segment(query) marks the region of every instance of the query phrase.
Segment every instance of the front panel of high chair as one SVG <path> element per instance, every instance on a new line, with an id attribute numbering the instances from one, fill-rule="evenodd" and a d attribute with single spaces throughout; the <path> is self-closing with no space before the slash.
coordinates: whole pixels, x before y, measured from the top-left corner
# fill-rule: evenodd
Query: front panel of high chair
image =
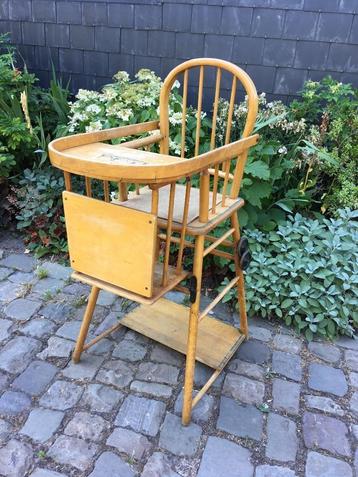
<path id="1" fill-rule="evenodd" d="M 246 241 L 241 237 L 237 212 L 244 204 L 239 192 L 249 148 L 257 143 L 259 135 L 252 135 L 258 107 L 256 89 L 249 76 L 237 66 L 222 60 L 203 58 L 184 62 L 169 73 L 161 88 L 159 120 L 57 139 L 48 146 L 52 165 L 64 170 L 66 189 L 63 196 L 70 257 L 74 278 L 90 285 L 92 289 L 73 356 L 75 363 L 80 360 L 81 353 L 121 326 L 126 326 L 186 355 L 182 422 L 189 424 L 192 409 L 210 387 L 239 346 L 248 337 L 243 270 L 250 259 Z M 119 323 L 87 343 L 86 338 L 100 289 L 106 290 L 142 304 L 122 317 Z M 200 306 L 204 257 L 210 254 L 227 259 L 234 264 L 235 274 L 222 291 L 202 310 Z M 169 100 L 173 84 L 177 79 L 182 83 L 182 111 L 180 156 L 170 154 Z M 237 291 L 240 327 L 236 328 L 215 318 L 211 312 L 232 287 Z M 205 93 L 212 94 L 210 147 L 203 148 L 201 133 Z M 213 368 L 213 375 L 193 398 L 193 381 L 196 360 Z M 243 89 L 246 95 L 247 116 L 241 131 L 234 133 L 233 115 Z M 166 299 L 162 296 L 173 288 L 188 294 L 190 306 L 179 305 Z M 189 99 L 195 96 L 196 128 L 190 135 L 187 126 L 187 114 L 190 110 Z M 81 176 L 85 194 L 73 191 L 74 176 Z M 228 97 L 224 121 L 218 104 L 223 93 Z M 231 225 L 219 236 L 218 229 L 225 220 Z M 191 253 L 192 266 L 184 266 L 184 256 Z M 176 261 L 170 252 L 173 243 L 177 248 Z M 112 139 L 126 138 L 126 142 L 111 144 Z M 98 197 L 98 183 L 102 182 L 103 192 Z"/>

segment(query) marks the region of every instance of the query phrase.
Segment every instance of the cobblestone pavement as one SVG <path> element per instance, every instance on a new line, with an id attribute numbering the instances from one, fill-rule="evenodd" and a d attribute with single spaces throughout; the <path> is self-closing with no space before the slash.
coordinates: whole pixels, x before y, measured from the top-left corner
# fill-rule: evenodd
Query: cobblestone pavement
<path id="1" fill-rule="evenodd" d="M 84 309 L 88 287 L 70 281 L 70 269 L 44 260 L 40 265 L 31 255 L 25 254 L 20 240 L 8 235 L 0 240 L 0 475 L 12 477 L 61 477 L 65 476 L 118 477 L 299 477 L 358 477 L 358 455 L 355 449 L 358 436 L 358 341 L 343 338 L 337 343 L 313 342 L 309 344 L 285 328 L 258 320 L 251 321 L 251 339 L 242 346 L 215 385 L 195 409 L 192 424 L 184 429 L 180 422 L 183 376 L 183 356 L 132 332 L 124 329 L 92 348 L 79 365 L 71 364 L 70 355 Z M 123 312 L 121 300 L 102 291 L 90 332 L 92 336 L 117 320 Z M 206 381 L 209 370 L 203 366 L 197 366 L 196 388 Z M 218 307 L 218 314 L 223 320 L 236 321 L 225 309 Z"/>

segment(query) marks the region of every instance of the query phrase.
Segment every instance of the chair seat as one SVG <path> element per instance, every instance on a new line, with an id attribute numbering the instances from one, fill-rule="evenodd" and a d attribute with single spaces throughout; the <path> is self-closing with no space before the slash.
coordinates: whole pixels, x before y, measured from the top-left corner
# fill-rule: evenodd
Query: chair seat
<path id="1" fill-rule="evenodd" d="M 192 187 L 190 192 L 190 196 L 187 225 L 187 231 L 189 234 L 198 235 L 202 233 L 207 233 L 206 229 L 210 230 L 218 223 L 230 216 L 232 212 L 243 206 L 245 202 L 240 198 L 234 199 L 226 198 L 225 207 L 221 206 L 222 195 L 217 193 L 217 207 L 214 215 L 209 208 L 209 219 L 208 223 L 203 223 L 198 220 L 199 215 L 200 193 L 200 189 Z M 152 192 L 148 186 L 140 188 L 139 195 L 134 192 L 130 192 L 127 201 L 112 200 L 113 203 L 141 211 L 150 213 Z M 173 230 L 181 230 L 182 223 L 186 185 L 176 184 L 173 217 Z M 160 227 L 166 228 L 168 215 L 170 184 L 159 189 L 159 193 L 158 220 Z M 209 204 L 212 204 L 212 191 L 209 194 Z"/>

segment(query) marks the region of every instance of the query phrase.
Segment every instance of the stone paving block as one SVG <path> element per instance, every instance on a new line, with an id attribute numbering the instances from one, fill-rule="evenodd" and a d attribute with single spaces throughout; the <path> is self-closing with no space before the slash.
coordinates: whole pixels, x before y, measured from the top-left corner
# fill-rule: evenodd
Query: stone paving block
<path id="1" fill-rule="evenodd" d="M 31 466 L 33 461 L 33 449 L 27 444 L 13 439 L 8 442 L 6 446 L 0 449 L 0 474 L 1 474 L 7 477 L 24 477 Z"/>
<path id="2" fill-rule="evenodd" d="M 264 395 L 265 391 L 265 387 L 263 383 L 241 376 L 236 375 L 232 373 L 228 373 L 225 379 L 223 389 L 223 393 L 227 394 L 235 399 L 237 399 L 244 403 L 251 404 L 259 404 L 263 402 Z"/>
<path id="3" fill-rule="evenodd" d="M 351 477 L 353 476 L 351 467 L 345 462 L 332 457 L 320 454 L 316 452 L 309 452 L 306 463 L 306 472 L 305 476 L 308 477 Z"/>
<path id="4" fill-rule="evenodd" d="M 167 384 L 177 384 L 177 381 L 179 373 L 179 369 L 173 366 L 162 364 L 147 362 L 140 364 L 138 370 L 136 374 L 136 379 L 140 380 L 160 383 Z"/>
<path id="5" fill-rule="evenodd" d="M 257 340 L 265 342 L 271 341 L 272 335 L 271 331 L 265 328 L 253 325 L 251 325 L 250 328 L 250 337 Z"/>
<path id="6" fill-rule="evenodd" d="M 336 415 L 343 416 L 345 413 L 341 406 L 336 403 L 330 398 L 322 396 L 306 395 L 305 400 L 307 407 L 320 410 L 326 413 L 334 414 Z"/>
<path id="7" fill-rule="evenodd" d="M 30 477 L 66 477 L 66 475 L 58 472 L 46 469 L 36 468 L 30 475 Z"/>
<path id="8" fill-rule="evenodd" d="M 18 271 L 9 276 L 8 279 L 10 281 L 17 284 L 22 285 L 28 284 L 35 281 L 36 279 L 33 273 L 29 273 L 21 272 Z"/>
<path id="9" fill-rule="evenodd" d="M 206 422 L 212 417 L 214 409 L 215 402 L 213 396 L 205 394 L 194 408 L 192 412 L 192 419 L 198 422 L 203 421 L 201 422 Z M 174 408 L 174 412 L 181 415 L 182 411 L 183 399 L 183 391 L 181 391 L 176 400 Z M 196 396 L 197 392 L 198 391 L 194 391 L 193 395 Z"/>
<path id="10" fill-rule="evenodd" d="M 83 472 L 87 470 L 92 464 L 94 456 L 98 450 L 98 446 L 92 443 L 88 443 L 78 438 L 66 436 L 59 436 L 49 450 L 47 455 L 58 463 L 72 466 Z"/>
<path id="11" fill-rule="evenodd" d="M 345 376 L 341 369 L 337 369 L 329 366 L 316 363 L 312 363 L 309 367 L 309 373 L 308 386 L 312 389 L 319 391 L 326 392 L 340 396 L 344 396 L 347 392 L 348 388 Z"/>
<path id="12" fill-rule="evenodd" d="M 125 477 L 134 477 L 136 474 L 127 463 L 123 461 L 120 457 L 111 452 L 104 452 L 97 460 L 93 471 L 89 475 L 89 477 L 112 477 L 116 476 Z"/>
<path id="13" fill-rule="evenodd" d="M 123 393 L 117 390 L 112 389 L 111 387 L 99 384 L 89 384 L 86 389 L 83 395 L 81 402 L 84 405 L 90 407 L 91 411 L 100 412 L 111 412 L 120 402 L 123 399 L 124 395 Z"/>
<path id="14" fill-rule="evenodd" d="M 267 465 L 260 465 L 256 467 L 255 473 L 255 477 L 296 477 L 296 475 L 294 471 L 284 467 Z"/>
<path id="15" fill-rule="evenodd" d="M 31 438 L 31 439 L 42 443 L 47 441 L 56 431 L 59 427 L 64 417 L 64 413 L 60 411 L 49 410 L 49 409 L 36 408 L 31 411 L 25 424 L 19 433 L 26 435 Z"/>
<path id="16" fill-rule="evenodd" d="M 9 334 L 9 330 L 13 324 L 13 322 L 9 320 L 4 319 L 0 319 L 0 341 L 2 341 L 9 337 L 10 333 Z"/>
<path id="17" fill-rule="evenodd" d="M 115 301 L 117 297 L 115 294 L 108 292 L 104 290 L 101 290 L 98 297 L 97 304 L 101 306 L 112 306 Z"/>
<path id="18" fill-rule="evenodd" d="M 350 402 L 350 408 L 352 412 L 358 415 L 358 392 L 355 392 L 352 396 Z"/>
<path id="19" fill-rule="evenodd" d="M 13 270 L 4 267 L 0 267 L 0 281 L 5 279 L 6 278 L 11 274 L 13 273 Z"/>
<path id="20" fill-rule="evenodd" d="M 68 321 L 62 325 L 56 332 L 56 335 L 66 339 L 76 341 L 80 330 L 81 325 L 81 321 Z"/>
<path id="21" fill-rule="evenodd" d="M 62 371 L 62 375 L 66 377 L 71 379 L 82 380 L 93 379 L 103 362 L 104 358 L 99 356 L 90 356 L 86 354 L 83 354 L 79 363 L 76 364 L 72 361 L 68 364 L 66 368 Z"/>
<path id="22" fill-rule="evenodd" d="M 113 357 L 123 359 L 123 360 L 132 362 L 141 361 L 144 357 L 147 351 L 145 347 L 133 341 L 124 339 L 114 347 L 112 354 Z"/>
<path id="23" fill-rule="evenodd" d="M 72 314 L 73 310 L 70 306 L 65 304 L 59 303 L 49 303 L 40 310 L 39 314 L 57 323 L 61 323 L 70 318 Z"/>
<path id="24" fill-rule="evenodd" d="M 33 354 L 40 348 L 41 344 L 39 341 L 32 338 L 20 336 L 17 336 L 3 346 L 0 352 L 0 368 L 10 373 L 15 374 L 22 372 L 27 366 Z"/>
<path id="25" fill-rule="evenodd" d="M 30 255 L 20 254 L 11 254 L 5 258 L 0 261 L 0 265 L 5 267 L 12 268 L 20 271 L 27 272 L 31 272 L 35 267 L 36 262 L 34 258 Z"/>
<path id="26" fill-rule="evenodd" d="M 351 350 L 347 350 L 346 352 L 345 350 L 345 359 L 347 366 L 351 369 L 355 371 L 358 371 L 358 351 Z"/>
<path id="27" fill-rule="evenodd" d="M 105 363 L 102 369 L 100 369 L 97 375 L 97 380 L 105 384 L 109 384 L 114 386 L 118 388 L 123 388 L 129 385 L 129 384 L 133 379 L 134 375 L 134 371 L 133 366 L 129 364 L 119 360 L 114 361 L 110 361 Z"/>
<path id="28" fill-rule="evenodd" d="M 340 360 L 341 354 L 340 349 L 335 346 L 329 344 L 312 341 L 308 344 L 308 348 L 310 352 L 314 354 L 320 358 L 328 362 L 335 363 Z"/>
<path id="29" fill-rule="evenodd" d="M 25 393 L 9 390 L 4 392 L 0 398 L 0 414 L 5 416 L 9 415 L 10 416 L 14 416 L 21 413 L 26 410 L 30 408 L 31 404 L 31 400 Z"/>
<path id="30" fill-rule="evenodd" d="M 184 362 L 184 356 L 180 353 L 175 351 L 160 344 L 156 344 L 154 347 L 150 356 L 151 361 L 159 362 L 171 365 L 178 367 L 182 366 Z"/>
<path id="31" fill-rule="evenodd" d="M 292 420 L 273 413 L 269 413 L 268 420 L 267 433 L 268 437 L 265 454 L 269 458 L 284 462 L 295 461 L 298 446 L 298 442 L 296 430 L 296 425 Z"/>
<path id="32" fill-rule="evenodd" d="M 356 441 L 358 441 L 358 424 L 354 425 L 352 425 L 352 429 L 353 435 Z"/>
<path id="33" fill-rule="evenodd" d="M 30 363 L 30 364 L 22 374 L 17 377 L 13 383 L 13 387 L 14 387 L 31 395 L 34 396 L 41 394 L 56 374 L 59 369 L 55 366 L 46 362 L 37 360 Z"/>
<path id="34" fill-rule="evenodd" d="M 123 402 L 115 420 L 115 425 L 122 427 L 128 427 L 136 431 L 153 437 L 157 434 L 165 412 L 165 404 L 162 402 L 150 399 L 129 395 Z"/>
<path id="35" fill-rule="evenodd" d="M 334 342 L 339 346 L 346 349 L 350 349 L 358 351 L 358 339 L 353 339 L 349 337 L 345 336 L 343 336 L 336 340 L 338 341 Z"/>
<path id="36" fill-rule="evenodd" d="M 181 418 L 170 413 L 167 413 L 160 433 L 159 446 L 178 456 L 193 456 L 196 452 L 198 448 L 202 432 L 202 428 L 192 422 L 186 427 L 182 426 Z"/>
<path id="37" fill-rule="evenodd" d="M 197 362 L 195 367 L 194 380 L 195 384 L 199 387 L 203 386 L 211 376 L 213 373 L 213 369 L 199 362 Z M 220 388 L 223 382 L 224 378 L 224 373 L 221 373 L 217 379 L 213 383 L 212 387 L 217 389 Z"/>
<path id="38" fill-rule="evenodd" d="M 299 356 L 284 352 L 278 351 L 274 351 L 272 358 L 272 368 L 273 372 L 280 374 L 286 377 L 296 381 L 300 381 L 302 377 L 301 359 Z"/>
<path id="39" fill-rule="evenodd" d="M 78 437 L 85 440 L 90 440 L 95 442 L 99 441 L 103 438 L 105 433 L 109 430 L 109 423 L 102 418 L 102 417 L 84 412 L 77 412 L 65 428 L 64 433 L 68 435 Z"/>
<path id="40" fill-rule="evenodd" d="M 217 477 L 221 476 L 230 477 L 237 477 L 242 476 L 249 477 L 253 477 L 254 468 L 251 462 L 251 455 L 248 450 L 228 440 L 216 437 L 209 437 L 203 454 L 197 477 Z"/>
<path id="41" fill-rule="evenodd" d="M 144 467 L 141 477 L 180 477 L 180 475 L 176 473 L 173 469 L 168 457 L 164 454 L 160 452 L 154 452 L 148 460 Z"/>
<path id="42" fill-rule="evenodd" d="M 256 379 L 260 380 L 264 380 L 265 376 L 265 371 L 261 366 L 243 361 L 239 359 L 235 359 L 230 362 L 228 368 L 231 371 L 238 374 L 247 376 Z"/>
<path id="43" fill-rule="evenodd" d="M 83 392 L 83 388 L 80 386 L 70 382 L 64 381 L 57 381 L 53 383 L 40 400 L 40 405 L 54 409 L 61 410 L 65 410 L 70 408 L 74 406 L 79 400 Z"/>
<path id="44" fill-rule="evenodd" d="M 347 457 L 351 455 L 351 447 L 348 438 L 348 429 L 345 423 L 337 419 L 320 414 L 316 414 L 309 412 L 305 412 L 303 418 L 303 436 L 306 447 L 310 449 L 315 448 L 326 450 L 334 454 L 342 455 Z"/>
<path id="45" fill-rule="evenodd" d="M 3 390 L 7 388 L 8 384 L 8 376 L 0 371 L 0 390 Z"/>
<path id="46" fill-rule="evenodd" d="M 21 321 L 26 321 L 30 319 L 39 309 L 41 307 L 41 303 L 37 301 L 33 301 L 25 298 L 19 298 L 12 301 L 5 309 L 5 315 L 10 318 Z"/>
<path id="47" fill-rule="evenodd" d="M 73 350 L 74 346 L 74 342 L 55 336 L 51 336 L 47 343 L 47 347 L 42 352 L 37 355 L 39 358 L 44 359 L 51 357 L 62 358 L 68 358 Z"/>
<path id="48" fill-rule="evenodd" d="M 281 411 L 285 411 L 288 413 L 297 415 L 299 412 L 300 388 L 300 385 L 295 383 L 290 382 L 279 379 L 273 379 L 273 407 L 277 410 Z"/>
<path id="49" fill-rule="evenodd" d="M 0 419 L 0 444 L 4 444 L 9 440 L 9 436 L 13 433 L 13 426 L 9 423 L 6 421 L 2 419 Z"/>
<path id="50" fill-rule="evenodd" d="M 160 397 L 167 398 L 171 397 L 173 390 L 170 386 L 162 384 L 146 382 L 142 381 L 133 381 L 130 386 L 130 389 L 137 392 L 151 395 L 156 397 Z"/>
<path id="51" fill-rule="evenodd" d="M 87 353 L 91 354 L 100 355 L 109 355 L 111 352 L 114 346 L 114 342 L 109 339 L 105 338 L 104 338 L 92 346 L 87 350 Z"/>
<path id="52" fill-rule="evenodd" d="M 267 345 L 258 341 L 250 340 L 245 342 L 240 346 L 236 355 L 239 358 L 244 361 L 257 364 L 262 364 L 266 363 L 269 359 L 270 355 L 270 350 Z"/>
<path id="53" fill-rule="evenodd" d="M 68 280 L 70 277 L 72 273 L 72 269 L 70 267 L 66 267 L 57 263 L 47 261 L 41 264 L 41 268 L 45 269 L 48 273 L 48 276 L 52 278 L 64 280 Z"/>
<path id="54" fill-rule="evenodd" d="M 82 283 L 76 282 L 69 283 L 71 284 L 65 286 L 62 291 L 66 294 L 75 295 L 79 296 L 83 295 L 87 296 L 88 295 L 90 291 L 90 287 L 89 286 Z"/>
<path id="55" fill-rule="evenodd" d="M 140 460 L 144 455 L 148 453 L 151 447 L 151 443 L 146 437 L 142 435 L 127 429 L 115 428 L 111 435 L 107 438 L 106 444 L 110 446 L 115 447 L 119 452 L 123 452 L 132 458 Z"/>
<path id="56" fill-rule="evenodd" d="M 350 385 L 351 385 L 356 388 L 358 388 L 358 373 L 352 372 L 350 373 L 349 374 L 349 379 Z"/>
<path id="57" fill-rule="evenodd" d="M 56 293 L 63 288 L 64 284 L 64 281 L 62 280 L 57 279 L 48 277 L 38 281 L 33 287 L 32 290 L 34 293 L 43 294 L 47 292 Z"/>
<path id="58" fill-rule="evenodd" d="M 255 406 L 249 405 L 242 405 L 231 399 L 222 396 L 220 406 L 220 412 L 217 424 L 217 428 L 234 435 L 245 438 L 247 437 L 258 441 L 262 438 L 263 424 L 263 415 Z"/>
<path id="59" fill-rule="evenodd" d="M 14 285 L 13 283 L 6 281 L 0 283 L 0 302 L 7 303 L 9 303 L 20 296 L 22 292 L 22 286 L 17 284 L 18 285 Z"/>
<path id="60" fill-rule="evenodd" d="M 32 319 L 22 327 L 22 332 L 36 338 L 40 338 L 44 336 L 53 332 L 55 328 L 55 324 L 49 320 L 42 318 L 37 319 Z"/>

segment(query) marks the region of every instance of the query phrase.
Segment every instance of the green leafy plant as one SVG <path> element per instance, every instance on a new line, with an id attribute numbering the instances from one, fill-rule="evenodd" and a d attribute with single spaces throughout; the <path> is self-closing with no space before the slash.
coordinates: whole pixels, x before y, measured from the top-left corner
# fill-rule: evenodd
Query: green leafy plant
<path id="1" fill-rule="evenodd" d="M 37 256 L 41 257 L 46 254 L 53 253 L 67 253 L 67 244 L 63 214 L 63 209 L 61 197 L 62 190 L 64 189 L 64 181 L 60 172 L 52 168 L 47 169 L 25 170 L 23 179 L 20 180 L 20 187 L 16 190 L 17 196 L 17 227 L 25 233 L 25 241 L 27 242 L 29 249 L 35 251 Z"/>
<path id="2" fill-rule="evenodd" d="M 287 222 L 275 231 L 264 233 L 257 230 L 247 232 L 253 259 L 246 273 L 246 293 L 249 314 L 281 319 L 288 325 L 294 326 L 298 332 L 304 332 L 307 339 L 312 339 L 315 334 L 332 339 L 340 334 L 352 336 L 356 332 L 358 325 L 358 259 L 357 242 L 358 234 L 357 211 L 353 212 L 348 209 L 340 209 L 337 218 L 325 219 L 309 219 L 299 214 L 289 217 Z M 224 301 L 236 303 L 235 291 L 231 290 Z M 222 289 L 229 280 L 227 276 L 221 285 Z"/>

